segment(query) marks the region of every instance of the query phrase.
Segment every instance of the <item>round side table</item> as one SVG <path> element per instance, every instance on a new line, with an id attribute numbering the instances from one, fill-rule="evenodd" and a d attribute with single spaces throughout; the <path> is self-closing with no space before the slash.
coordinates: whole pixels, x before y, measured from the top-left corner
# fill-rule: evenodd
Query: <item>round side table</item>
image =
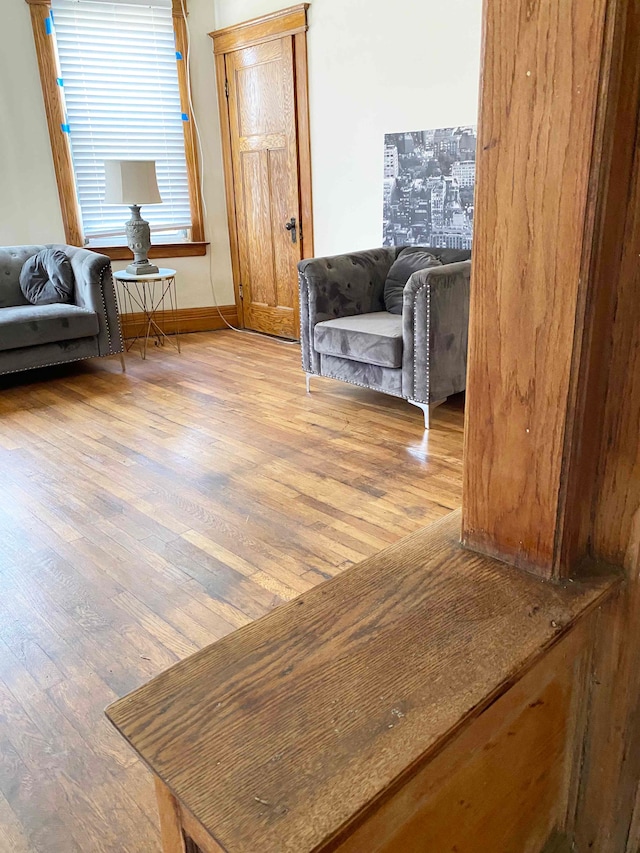
<path id="1" fill-rule="evenodd" d="M 138 311 L 142 313 L 141 326 L 136 322 L 135 329 L 137 334 L 125 344 L 128 352 L 138 339 L 142 342 L 141 351 L 142 359 L 146 358 L 147 345 L 150 338 L 155 338 L 156 345 L 162 346 L 168 341 L 180 354 L 179 323 L 176 284 L 176 269 L 160 268 L 158 273 L 138 276 L 122 271 L 114 273 L 114 278 L 120 283 L 121 287 L 118 297 L 122 302 L 121 314 L 132 314 Z M 174 332 L 173 339 L 165 332 L 168 319 Z"/>

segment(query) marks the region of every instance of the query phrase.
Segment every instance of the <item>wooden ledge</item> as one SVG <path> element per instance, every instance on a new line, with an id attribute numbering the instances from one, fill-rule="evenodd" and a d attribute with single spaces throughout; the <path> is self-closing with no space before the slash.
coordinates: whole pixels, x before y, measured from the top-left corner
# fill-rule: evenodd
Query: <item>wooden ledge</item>
<path id="1" fill-rule="evenodd" d="M 148 254 L 149 259 L 200 256 L 206 255 L 208 242 L 189 242 L 164 243 L 152 245 Z M 102 246 L 98 245 L 87 245 L 86 248 L 97 253 L 108 256 L 112 260 L 125 260 L 130 261 L 134 258 L 131 250 L 125 245 Z"/>
<path id="2" fill-rule="evenodd" d="M 467 723 L 503 693 L 617 584 L 616 576 L 596 575 L 588 580 L 556 586 L 464 549 L 459 545 L 460 515 L 457 511 L 183 661 L 107 709 L 109 718 L 197 821 L 226 853 L 302 853 L 331 850 L 342 836 L 417 771 Z"/>

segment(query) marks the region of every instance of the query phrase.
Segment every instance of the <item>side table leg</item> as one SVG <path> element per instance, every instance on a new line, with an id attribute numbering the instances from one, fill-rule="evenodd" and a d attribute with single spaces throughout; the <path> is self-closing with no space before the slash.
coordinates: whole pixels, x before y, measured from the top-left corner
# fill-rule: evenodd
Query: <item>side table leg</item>
<path id="1" fill-rule="evenodd" d="M 154 777 L 160 824 L 160 828 L 163 853 L 186 853 L 186 847 L 178 810 L 176 800 L 169 790 L 158 777 Z"/>
<path id="2" fill-rule="evenodd" d="M 169 297 L 174 323 L 176 344 L 178 353 L 181 353 L 180 341 L 179 318 L 177 300 L 177 290 L 175 277 L 173 277 L 172 281 L 169 282 Z"/>
<path id="3" fill-rule="evenodd" d="M 125 357 L 123 352 L 122 351 L 119 355 L 122 371 L 124 373 L 126 373 L 126 368 Z"/>
<path id="4" fill-rule="evenodd" d="M 143 282 L 143 301 L 146 325 L 143 349 L 143 359 L 146 359 L 147 346 L 152 327 L 153 301 L 148 304 L 147 297 L 147 291 L 146 282 Z M 149 297 L 152 301 L 152 286 L 150 283 L 149 288 Z"/>

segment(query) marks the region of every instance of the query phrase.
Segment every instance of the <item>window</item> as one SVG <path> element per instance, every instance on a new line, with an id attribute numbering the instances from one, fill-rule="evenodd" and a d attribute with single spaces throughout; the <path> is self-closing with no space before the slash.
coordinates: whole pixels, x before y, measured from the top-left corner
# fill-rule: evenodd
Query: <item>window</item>
<path id="1" fill-rule="evenodd" d="M 187 96 L 186 31 L 181 0 L 161 0 L 52 0 L 51 9 L 39 14 L 42 6 L 30 5 L 63 212 L 69 243 L 83 241 L 104 250 L 105 244 L 124 246 L 124 222 L 129 216 L 128 207 L 104 204 L 104 159 L 155 159 L 162 204 L 143 206 L 143 216 L 150 222 L 155 244 L 203 240 L 195 142 Z M 44 25 L 46 38 L 38 37 L 37 27 Z M 62 194 L 74 193 L 73 206 Z"/>
<path id="2" fill-rule="evenodd" d="M 168 2 L 152 0 L 154 5 L 141 5 L 134 2 L 101 2 L 97 0 L 53 0 L 54 28 L 60 66 L 72 158 L 85 239 L 123 235 L 123 223 L 128 217 L 128 208 L 104 204 L 104 159 L 154 159 L 163 204 L 143 208 L 153 231 L 177 231 L 191 228 L 191 217 L 171 7 Z"/>

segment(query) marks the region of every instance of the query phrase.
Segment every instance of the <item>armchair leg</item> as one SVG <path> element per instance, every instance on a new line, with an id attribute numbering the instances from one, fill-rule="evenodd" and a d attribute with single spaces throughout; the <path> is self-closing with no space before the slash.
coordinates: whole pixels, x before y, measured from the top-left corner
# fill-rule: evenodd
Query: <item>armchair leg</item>
<path id="1" fill-rule="evenodd" d="M 126 366 L 124 354 L 122 351 L 119 355 L 122 371 L 124 373 L 126 373 Z"/>
<path id="2" fill-rule="evenodd" d="M 430 426 L 430 408 L 428 404 L 412 400 L 408 400 L 408 402 L 422 410 L 424 415 L 425 430 L 429 430 Z"/>
<path id="3" fill-rule="evenodd" d="M 306 378 L 306 391 L 309 395 L 310 393 L 310 382 L 311 376 L 310 372 L 305 374 Z"/>
<path id="4" fill-rule="evenodd" d="M 433 410 L 440 405 L 445 402 L 447 398 L 442 399 L 428 404 L 410 399 L 406 401 L 419 408 L 423 411 L 425 424 L 425 430 L 430 430 L 430 415 Z"/>

